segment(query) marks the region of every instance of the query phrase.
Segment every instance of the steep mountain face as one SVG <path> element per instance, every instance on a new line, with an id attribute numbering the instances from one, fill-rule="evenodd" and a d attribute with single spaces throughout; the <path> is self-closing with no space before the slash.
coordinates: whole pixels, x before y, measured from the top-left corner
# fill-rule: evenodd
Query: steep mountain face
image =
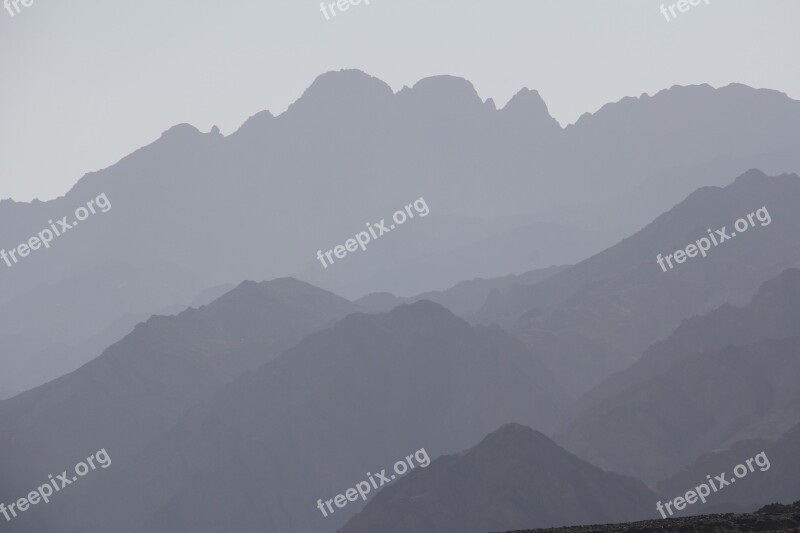
<path id="1" fill-rule="evenodd" d="M 275 360 L 239 378 L 212 400 L 192 409 L 142 453 L 107 477 L 109 483 L 85 499 L 97 503 L 91 508 L 77 505 L 63 519 L 87 531 L 214 532 L 222 529 L 312 533 L 335 530 L 362 505 L 355 502 L 325 519 L 315 505 L 317 498 L 330 498 L 365 478 L 366 472 L 378 472 L 423 446 L 432 458 L 448 450 L 461 449 L 500 425 L 515 420 L 544 429 L 553 428 L 564 400 L 558 386 L 534 355 L 498 327 L 472 327 L 435 303 L 422 301 L 379 315 L 353 314 L 326 331 L 310 336 Z M 212 494 L 214 506 L 207 505 Z"/>
<path id="2" fill-rule="evenodd" d="M 0 475 L 5 480 L 0 489 L 0 501 L 9 501 L 45 472 L 60 471 L 99 446 L 105 446 L 116 460 L 123 461 L 159 433 L 165 431 L 184 410 L 210 396 L 227 381 L 240 374 L 250 366 L 268 361 L 306 335 L 323 328 L 354 309 L 353 303 L 290 278 L 257 284 L 247 281 L 209 305 L 168 317 L 153 317 L 119 342 L 107 349 L 101 356 L 68 375 L 0 403 L 0 450 Z M 57 445 L 52 439 L 58 434 Z"/>
<path id="3" fill-rule="evenodd" d="M 568 524 L 596 523 L 641 519 L 651 514 L 654 503 L 658 498 L 639 481 L 612 473 L 605 472 L 568 453 L 541 433 L 517 424 L 509 424 L 498 429 L 473 447 L 459 454 L 440 457 L 424 470 L 416 470 L 394 484 L 384 489 L 341 529 L 338 533 L 359 533 L 369 531 L 388 533 L 481 533 L 533 527 L 551 527 Z"/>
<path id="4" fill-rule="evenodd" d="M 749 171 L 724 189 L 708 188 L 700 189 L 640 231 L 616 245 L 540 283 L 490 298 L 475 319 L 479 321 L 503 321 L 511 332 L 531 346 L 551 347 L 541 353 L 561 381 L 576 392 L 586 391 L 607 376 L 632 364 L 649 345 L 667 336 L 687 317 L 708 312 L 726 302 L 743 303 L 753 295 L 760 284 L 787 268 L 800 263 L 800 215 L 794 206 L 800 199 L 800 179 L 793 175 L 769 177 L 758 171 Z M 695 257 L 664 272 L 656 261 L 658 255 L 672 254 L 716 230 L 725 227 L 728 234 L 733 233 L 734 222 L 763 207 L 767 208 L 764 225 L 758 221 L 746 232 L 711 248 L 706 257 Z"/>
<path id="5" fill-rule="evenodd" d="M 567 266 L 554 266 L 517 275 L 508 275 L 500 278 L 484 279 L 477 279 L 461 282 L 445 290 L 427 292 L 416 296 L 403 298 L 395 296 L 389 293 L 372 293 L 355 301 L 356 305 L 369 312 L 386 312 L 403 303 L 411 303 L 422 300 L 427 300 L 440 304 L 459 316 L 465 317 L 479 310 L 483 305 L 490 294 L 507 292 L 518 285 L 531 285 L 548 278 L 563 270 Z"/>
<path id="6" fill-rule="evenodd" d="M 748 305 L 742 308 L 726 305 L 706 315 L 687 320 L 666 340 L 651 347 L 637 363 L 610 378 L 580 399 L 575 417 L 557 440 L 568 449 L 596 464 L 648 480 L 658 479 L 678 470 L 702 453 L 739 439 L 759 437 L 776 438 L 800 420 L 800 385 L 787 376 L 797 375 L 800 354 L 795 336 L 800 329 L 800 270 L 788 269 L 775 278 L 764 283 Z"/>

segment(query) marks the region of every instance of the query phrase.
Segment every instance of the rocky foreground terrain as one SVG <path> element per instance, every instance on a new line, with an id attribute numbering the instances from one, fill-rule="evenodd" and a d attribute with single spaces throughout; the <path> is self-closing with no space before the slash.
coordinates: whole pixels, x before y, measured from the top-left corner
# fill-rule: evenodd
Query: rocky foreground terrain
<path id="1" fill-rule="evenodd" d="M 516 531 L 511 533 L 529 533 L 540 532 L 563 533 L 584 533 L 616 532 L 626 533 L 649 532 L 800 532 L 800 500 L 790 505 L 770 504 L 753 513 L 741 514 L 726 513 L 667 519 L 650 520 L 623 524 L 611 524 Z"/>

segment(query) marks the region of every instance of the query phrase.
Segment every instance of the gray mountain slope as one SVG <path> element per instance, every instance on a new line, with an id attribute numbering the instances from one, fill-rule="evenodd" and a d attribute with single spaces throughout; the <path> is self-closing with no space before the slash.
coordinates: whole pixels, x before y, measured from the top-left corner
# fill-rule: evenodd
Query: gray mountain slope
<path id="1" fill-rule="evenodd" d="M 738 308 L 726 305 L 708 314 L 687 320 L 667 339 L 652 346 L 636 364 L 606 380 L 579 400 L 573 420 L 556 439 L 565 447 L 596 464 L 648 480 L 658 479 L 678 470 L 699 454 L 744 438 L 777 438 L 800 420 L 800 385 L 787 376 L 797 375 L 796 343 L 792 339 L 800 329 L 800 269 L 789 269 L 764 284 L 746 307 Z M 684 414 L 676 418 L 675 409 Z"/>
<path id="2" fill-rule="evenodd" d="M 478 444 L 458 454 L 442 456 L 434 461 L 424 470 L 417 469 L 384 489 L 337 533 L 359 533 L 377 531 L 384 533 L 480 533 L 537 527 L 635 520 L 650 516 L 657 497 L 637 480 L 601 470 L 565 451 L 541 433 L 517 424 L 508 424 L 490 434 Z"/>
<path id="3" fill-rule="evenodd" d="M 578 412 L 601 402 L 650 377 L 666 370 L 674 363 L 696 352 L 718 350 L 730 345 L 741 345 L 767 339 L 780 339 L 795 335 L 800 329 L 800 269 L 789 268 L 761 285 L 758 291 L 745 306 L 738 308 L 727 303 L 707 314 L 686 319 L 677 329 L 664 340 L 656 343 L 647 349 L 640 360 L 624 370 L 610 376 L 580 398 L 576 408 Z"/>
<path id="4" fill-rule="evenodd" d="M 151 439 L 169 428 L 182 411 L 210 396 L 227 382 L 254 366 L 268 361 L 307 335 L 323 328 L 354 310 L 354 305 L 345 299 L 292 279 L 280 279 L 263 283 L 245 282 L 207 306 L 185 311 L 175 316 L 151 318 L 94 360 L 68 375 L 0 403 L 0 476 L 4 481 L 0 488 L 0 501 L 10 501 L 46 473 L 58 472 L 103 446 L 115 460 L 122 462 L 139 450 Z"/>
<path id="5" fill-rule="evenodd" d="M 41 284 L 0 304 L 0 363 L 0 384 L 21 392 L 71 372 L 100 354 L 106 348 L 130 332 L 135 324 L 148 316 L 182 310 L 204 287 L 187 272 L 180 272 L 173 269 L 130 268 L 119 264 L 84 269 L 76 274 Z"/>
<path id="6" fill-rule="evenodd" d="M 800 338 L 793 337 L 781 340 L 765 340 L 742 346 L 731 346 L 718 351 L 695 354 L 675 363 L 668 369 L 587 410 L 556 440 L 569 450 L 594 464 L 651 482 L 681 469 L 702 453 L 744 438 L 763 437 L 774 438 L 800 420 L 800 389 L 796 378 L 800 373 Z"/>
<path id="7" fill-rule="evenodd" d="M 769 177 L 758 171 L 750 171 L 725 188 L 701 188 L 640 231 L 608 249 L 540 283 L 490 298 L 476 317 L 478 321 L 503 321 L 511 332 L 533 347 L 543 347 L 541 354 L 560 380 L 576 393 L 584 392 L 611 374 L 633 364 L 648 346 L 668 335 L 687 317 L 708 312 L 726 302 L 741 304 L 747 301 L 762 283 L 786 268 L 800 264 L 800 218 L 796 206 L 800 200 L 800 179 L 793 175 Z M 769 225 L 756 227 L 711 249 L 706 258 L 698 256 L 665 273 L 656 262 L 656 255 L 670 254 L 707 235 L 707 230 L 725 227 L 729 233 L 735 220 L 765 205 L 773 220 Z"/>
<path id="8" fill-rule="evenodd" d="M 186 305 L 172 304 L 152 312 L 127 313 L 115 319 L 99 332 L 80 342 L 65 343 L 41 337 L 20 339 L 15 337 L 3 337 L 0 341 L 5 348 L 3 371 L 0 375 L 0 383 L 7 383 L 9 388 L 14 394 L 3 395 L 0 390 L 0 400 L 9 398 L 15 395 L 67 374 L 99 356 L 104 350 L 130 333 L 138 323 L 145 321 L 151 316 L 177 314 L 185 309 Z M 225 293 L 233 289 L 234 285 L 231 284 L 204 290 L 189 302 L 191 307 L 198 307 L 209 304 Z M 175 294 L 170 291 L 163 291 L 160 297 L 160 302 L 170 302 Z M 53 300 L 44 295 L 38 300 L 40 305 L 46 305 Z M 71 299 L 65 299 L 62 305 L 68 308 L 71 304 Z M 95 316 L 96 323 L 102 323 L 100 317 Z M 84 318 L 91 318 L 91 314 L 86 314 Z M 142 309 L 138 305 L 133 309 Z M 72 285 L 65 282 L 64 286 Z M 149 304 L 156 305 L 156 301 Z"/>

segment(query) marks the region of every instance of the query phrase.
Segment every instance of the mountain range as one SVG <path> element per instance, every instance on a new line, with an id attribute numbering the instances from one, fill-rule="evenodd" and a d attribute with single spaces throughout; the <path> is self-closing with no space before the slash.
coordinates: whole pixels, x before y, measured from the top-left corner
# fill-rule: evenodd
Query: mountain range
<path id="1" fill-rule="evenodd" d="M 111 207 L 20 263 L 0 269 L 0 314 L 22 329 L 10 335 L 0 327 L 0 344 L 10 346 L 0 362 L 14 364 L 15 383 L 0 383 L 0 388 L 17 393 L 76 368 L 100 353 L 94 339 L 115 323 L 184 306 L 207 287 L 292 276 L 354 299 L 376 291 L 411 297 L 478 277 L 492 278 L 581 261 L 630 235 L 699 187 L 728 185 L 731 178 L 755 166 L 770 174 L 800 171 L 800 104 L 781 93 L 734 84 L 717 89 L 705 85 L 671 88 L 609 104 L 562 129 L 535 90 L 522 89 L 501 109 L 480 97 L 467 79 L 436 75 L 394 93 L 386 83 L 357 70 L 323 73 L 282 115 L 261 111 L 228 136 L 180 124 L 108 168 L 87 174 L 65 195 L 49 202 L 0 202 L 0 247 L 10 249 L 98 195 L 107 194 Z M 316 250 L 328 250 L 422 196 L 430 207 L 430 215 L 410 221 L 337 264 L 324 268 L 316 258 Z M 601 346 L 595 351 L 624 349 L 627 362 L 654 339 L 632 339 L 633 347 Z M 595 339 L 564 339 L 557 336 L 542 342 L 583 350 Z M 599 354 L 603 368 L 620 369 L 614 354 Z M 66 350 L 68 364 L 54 364 L 54 353 Z M 94 286 L 84 281 L 98 275 L 113 283 Z M 39 318 L 23 312 L 26 307 L 45 310 Z M 565 384 L 578 392 L 590 384 Z M 107 340 L 120 340 L 126 327 Z"/>
<path id="2" fill-rule="evenodd" d="M 500 110 L 463 79 L 439 75 L 398 91 L 359 70 L 325 73 L 282 115 L 260 112 L 228 136 L 179 124 L 109 168 L 86 175 L 64 197 L 48 202 L 0 202 L 0 239 L 6 248 L 37 233 L 48 219 L 60 218 L 103 191 L 114 207 L 9 269 L 0 264 L 0 399 L 0 493 L 0 502 L 9 502 L 103 447 L 114 462 L 14 520 L 10 527 L 19 532 L 122 533 L 485 531 L 637 520 L 654 516 L 656 502 L 691 488 L 706 474 L 766 449 L 774 467 L 749 478 L 696 512 L 750 511 L 773 500 L 789 503 L 797 499 L 800 350 L 800 176 L 800 139 L 800 104 L 780 93 L 738 85 L 674 87 L 652 96 L 622 99 L 562 129 L 536 91 L 524 89 Z M 433 462 L 325 517 L 316 506 L 424 447 Z M 430 210 L 326 268 L 315 257 L 423 196 Z M 767 215 L 731 239 L 667 271 L 656 260 L 758 211 Z"/>

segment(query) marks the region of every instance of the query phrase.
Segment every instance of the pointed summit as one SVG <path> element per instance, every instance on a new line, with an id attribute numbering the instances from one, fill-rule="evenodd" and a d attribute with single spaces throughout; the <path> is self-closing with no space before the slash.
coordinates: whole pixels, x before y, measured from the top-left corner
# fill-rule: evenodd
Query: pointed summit
<path id="1" fill-rule="evenodd" d="M 759 183 L 766 179 L 767 175 L 762 171 L 758 169 L 753 168 L 748 170 L 739 176 L 733 183 L 736 184 L 744 184 Z"/>
<path id="2" fill-rule="evenodd" d="M 506 531 L 535 527 L 542 528 L 563 525 L 567 516 L 572 523 L 579 524 L 639 519 L 649 516 L 651 506 L 656 497 L 639 481 L 601 470 L 564 450 L 542 433 L 517 423 L 508 423 L 487 436 L 478 444 L 463 452 L 439 457 L 423 469 L 418 469 L 377 494 L 366 506 L 341 529 L 340 533 L 379 531 L 383 533 L 425 533 L 431 531 Z"/>
<path id="3" fill-rule="evenodd" d="M 554 134 L 561 131 L 561 126 L 551 115 L 544 100 L 536 90 L 532 90 L 524 88 L 513 96 L 501 111 L 502 114 L 507 120 L 518 121 L 532 127 L 536 126 L 538 129 L 550 134 Z"/>

